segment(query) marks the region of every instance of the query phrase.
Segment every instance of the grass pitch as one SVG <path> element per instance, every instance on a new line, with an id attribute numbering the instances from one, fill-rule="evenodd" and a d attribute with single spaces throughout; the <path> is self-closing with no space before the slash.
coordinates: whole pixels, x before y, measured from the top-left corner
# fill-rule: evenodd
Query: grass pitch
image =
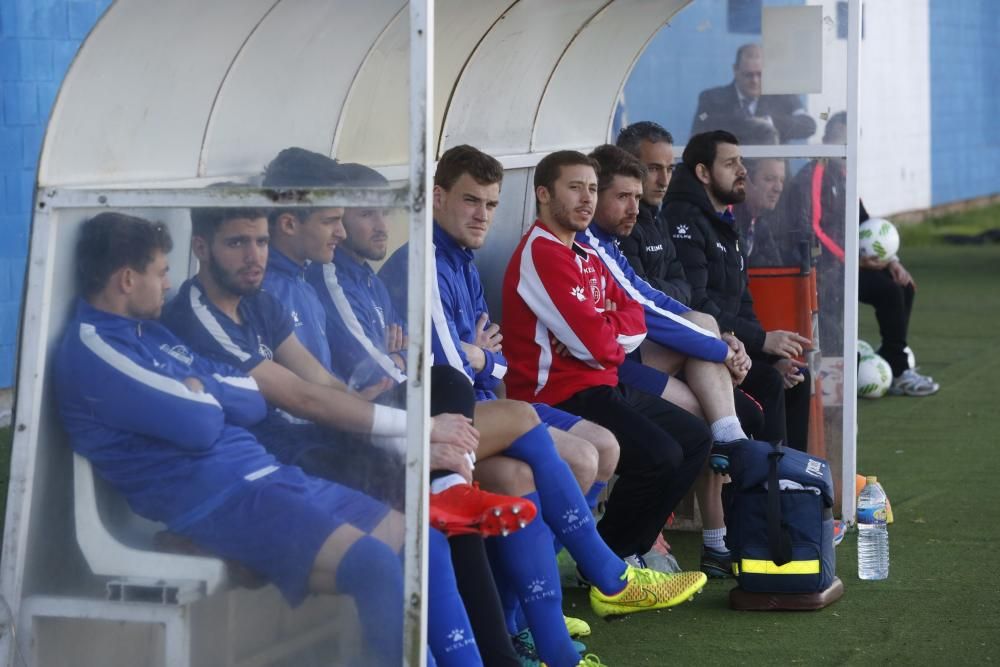
<path id="1" fill-rule="evenodd" d="M 890 528 L 890 578 L 883 582 L 864 582 L 857 579 L 856 534 L 849 534 L 837 551 L 837 571 L 847 590 L 843 599 L 818 612 L 734 612 L 727 607 L 732 581 L 711 581 L 695 600 L 671 610 L 637 615 L 613 622 L 600 621 L 590 611 L 584 591 L 566 591 L 566 612 L 590 621 L 594 634 L 584 642 L 610 666 L 817 664 L 978 665 L 1000 661 L 1000 581 L 993 570 L 1000 559 L 1000 394 L 997 381 L 1000 375 L 1000 246 L 962 247 L 931 245 L 909 248 L 904 231 L 903 258 L 919 286 L 909 336 L 921 370 L 942 384 L 940 394 L 925 398 L 888 397 L 860 403 L 858 465 L 861 473 L 877 474 L 893 503 L 895 522 Z M 673 532 L 667 535 L 682 566 L 697 568 L 701 534 Z M 861 306 L 861 337 L 878 347 L 878 332 L 871 307 Z"/>

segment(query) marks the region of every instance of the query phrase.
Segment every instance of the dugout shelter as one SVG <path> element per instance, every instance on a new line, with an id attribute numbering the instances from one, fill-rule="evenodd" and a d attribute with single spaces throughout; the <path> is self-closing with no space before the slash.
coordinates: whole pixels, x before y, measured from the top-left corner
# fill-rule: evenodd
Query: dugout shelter
<path id="1" fill-rule="evenodd" d="M 356 621 L 346 597 L 316 598 L 290 610 L 271 586 L 251 590 L 234 581 L 226 563 L 207 556 L 163 553 L 154 540 L 160 527 L 138 517 L 69 448 L 56 415 L 49 362 L 74 300 L 73 247 L 80 223 L 102 210 L 116 210 L 166 222 L 176 243 L 169 259 L 175 287 L 197 269 L 188 247 L 192 206 L 299 206 L 376 205 L 393 210 L 392 243 L 410 242 L 410 358 L 423 360 L 411 373 L 406 517 L 404 654 L 408 665 L 424 664 L 426 609 L 426 386 L 429 341 L 426 309 L 431 220 L 428 204 L 435 158 L 452 145 L 469 143 L 497 157 L 507 170 L 490 240 L 478 259 L 492 307 L 500 320 L 499 283 L 510 252 L 534 218 L 533 168 L 547 152 L 568 148 L 586 151 L 613 138 L 617 119 L 642 120 L 621 96 L 633 67 L 653 40 L 676 44 L 698 64 L 664 63 L 661 85 L 664 107 L 728 80 L 735 44 L 761 41 L 766 56 L 765 92 L 801 94 L 806 110 L 820 121 L 836 110 L 848 110 L 848 141 L 826 146 L 815 137 L 797 144 L 744 146 L 744 156 L 781 158 L 800 165 L 810 160 L 847 160 L 843 294 L 856 295 L 856 153 L 861 2 L 820 0 L 757 2 L 757 33 L 742 34 L 739 21 L 727 0 L 370 0 L 116 0 L 98 21 L 66 76 L 51 116 L 39 165 L 18 362 L 11 478 L 4 535 L 0 588 L 9 613 L 0 626 L 0 660 L 9 665 L 326 665 L 359 658 Z M 826 453 L 842 473 L 844 516 L 853 516 L 856 425 L 854 363 L 856 311 L 854 296 L 844 299 L 841 363 L 814 358 L 833 397 L 824 405 Z M 389 188 L 270 190 L 259 186 L 262 169 L 280 149 L 297 146 L 378 168 L 392 183 Z M 221 180 L 234 185 L 205 190 Z"/>

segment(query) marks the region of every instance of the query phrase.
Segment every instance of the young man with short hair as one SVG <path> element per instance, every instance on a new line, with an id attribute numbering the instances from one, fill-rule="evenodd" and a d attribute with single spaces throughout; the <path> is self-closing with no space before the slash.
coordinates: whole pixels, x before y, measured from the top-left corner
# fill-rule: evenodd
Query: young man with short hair
<path id="1" fill-rule="evenodd" d="M 172 244 L 164 226 L 118 213 L 102 213 L 83 224 L 77 244 L 77 273 L 82 294 L 55 355 L 53 369 L 60 414 L 73 448 L 91 461 L 99 475 L 125 496 L 132 509 L 222 558 L 236 560 L 275 583 L 291 606 L 299 605 L 309 593 L 347 593 L 357 606 L 365 647 L 364 664 L 399 665 L 402 658 L 402 580 L 398 553 L 402 545 L 402 516 L 362 493 L 304 474 L 298 467 L 282 465 L 244 429 L 265 417 L 266 406 L 254 380 L 233 368 L 195 354 L 157 321 L 169 283 L 167 256 Z"/>
<path id="2" fill-rule="evenodd" d="M 507 386 L 511 397 L 540 401 L 592 420 L 612 430 L 622 447 L 617 471 L 619 476 L 598 529 L 609 546 L 619 555 L 643 554 L 649 551 L 674 508 L 693 483 L 707 459 L 712 438 L 704 422 L 680 408 L 619 382 L 618 371 L 627 353 L 637 348 L 647 334 L 642 306 L 623 291 L 594 250 L 578 242 L 575 236 L 590 224 L 597 204 L 598 166 L 593 159 L 574 151 L 558 151 L 541 160 L 535 170 L 535 191 L 539 217 L 515 250 L 504 277 L 503 291 L 507 347 L 511 361 Z M 720 348 L 721 359 L 729 354 Z"/>

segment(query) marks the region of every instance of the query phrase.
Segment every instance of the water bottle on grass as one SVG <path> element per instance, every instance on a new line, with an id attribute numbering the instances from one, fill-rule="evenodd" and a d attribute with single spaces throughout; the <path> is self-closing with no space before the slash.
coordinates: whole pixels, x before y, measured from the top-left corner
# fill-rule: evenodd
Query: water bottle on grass
<path id="1" fill-rule="evenodd" d="M 887 527 L 886 496 L 875 476 L 868 476 L 864 487 L 858 499 L 857 512 L 858 540 L 858 577 L 863 580 L 882 580 L 888 578 L 889 566 L 889 548 Z"/>

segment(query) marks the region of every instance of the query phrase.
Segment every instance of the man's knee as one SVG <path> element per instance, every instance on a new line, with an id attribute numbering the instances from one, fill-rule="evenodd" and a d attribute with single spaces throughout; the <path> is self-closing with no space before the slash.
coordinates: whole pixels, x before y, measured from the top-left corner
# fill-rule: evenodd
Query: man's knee
<path id="1" fill-rule="evenodd" d="M 715 318 L 709 314 L 698 311 L 692 310 L 683 314 L 684 318 L 700 327 L 708 330 L 718 336 L 720 332 L 719 327 Z"/>
<path id="2" fill-rule="evenodd" d="M 585 491 L 597 477 L 599 457 L 596 447 L 589 441 L 571 433 L 550 427 L 549 430 L 560 458 L 568 465 L 579 484 Z"/>
<path id="3" fill-rule="evenodd" d="M 604 427 L 586 420 L 582 420 L 570 430 L 570 433 L 579 435 L 593 444 L 598 456 L 597 479 L 605 482 L 613 474 L 617 466 L 620 454 L 620 446 L 617 439 L 611 431 Z"/>

